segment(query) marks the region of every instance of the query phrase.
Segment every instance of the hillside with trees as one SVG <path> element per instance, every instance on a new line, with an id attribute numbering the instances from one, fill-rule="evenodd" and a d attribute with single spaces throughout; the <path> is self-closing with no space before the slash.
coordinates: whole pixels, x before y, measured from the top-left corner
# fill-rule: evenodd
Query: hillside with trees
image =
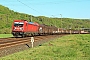
<path id="1" fill-rule="evenodd" d="M 38 16 L 38 17 L 31 15 L 27 14 L 23 13 L 15 12 L 12 10 L 11 10 L 8 8 L 4 6 L 0 5 L 0 34 L 7 33 L 11 33 L 12 24 L 14 20 L 20 20 L 18 19 L 22 20 L 21 19 L 29 21 L 31 21 L 31 16 L 32 16 L 32 22 L 37 22 L 41 24 L 52 25 L 57 26 L 55 27 L 61 28 L 62 25 L 62 28 L 69 29 L 70 28 L 74 29 L 83 28 L 90 28 L 90 27 L 89 23 L 90 25 L 90 20 L 88 19 L 79 19 L 65 18 L 54 18 L 42 16 Z"/>

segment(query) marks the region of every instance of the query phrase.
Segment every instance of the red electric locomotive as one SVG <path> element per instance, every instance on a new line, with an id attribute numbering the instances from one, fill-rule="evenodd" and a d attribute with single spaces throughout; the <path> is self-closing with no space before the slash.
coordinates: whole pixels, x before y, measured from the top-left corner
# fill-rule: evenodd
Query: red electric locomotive
<path id="1" fill-rule="evenodd" d="M 38 23 L 28 22 L 25 20 L 15 20 L 12 26 L 12 32 L 13 36 L 18 37 L 18 36 L 22 36 L 23 37 L 27 35 L 25 34 L 33 34 L 38 33 L 39 28 L 39 24 Z"/>

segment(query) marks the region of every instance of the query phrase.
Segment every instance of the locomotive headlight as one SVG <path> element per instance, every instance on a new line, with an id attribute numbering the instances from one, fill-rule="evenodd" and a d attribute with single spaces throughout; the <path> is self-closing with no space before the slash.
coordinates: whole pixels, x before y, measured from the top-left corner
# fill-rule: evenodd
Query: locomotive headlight
<path id="1" fill-rule="evenodd" d="M 23 28 L 20 28 L 20 30 L 23 30 Z"/>
<path id="2" fill-rule="evenodd" d="M 13 29 L 16 30 L 16 27 Z"/>

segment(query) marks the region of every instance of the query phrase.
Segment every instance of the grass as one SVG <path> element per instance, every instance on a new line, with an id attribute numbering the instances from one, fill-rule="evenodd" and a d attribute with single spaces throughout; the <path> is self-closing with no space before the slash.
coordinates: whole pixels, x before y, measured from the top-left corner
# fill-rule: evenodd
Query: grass
<path id="1" fill-rule="evenodd" d="M 13 37 L 13 35 L 11 34 L 0 34 L 0 38 L 2 38 Z"/>
<path id="2" fill-rule="evenodd" d="M 40 46 L 28 49 L 28 50 L 23 51 L 10 55 L 9 55 L 5 57 L 0 58 L 0 60 L 90 60 L 90 37 L 89 39 L 90 35 L 88 34 L 83 34 L 85 35 L 78 34 L 80 35 L 70 35 L 59 38 L 53 41 L 51 41 L 42 45 L 43 46 Z"/>

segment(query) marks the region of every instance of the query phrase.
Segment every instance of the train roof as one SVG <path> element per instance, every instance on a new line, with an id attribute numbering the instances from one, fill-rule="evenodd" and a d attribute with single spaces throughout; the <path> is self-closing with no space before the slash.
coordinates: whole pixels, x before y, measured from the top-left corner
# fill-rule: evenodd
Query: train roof
<path id="1" fill-rule="evenodd" d="M 39 26 L 39 24 L 35 22 L 28 22 L 28 24 L 37 25 Z"/>

